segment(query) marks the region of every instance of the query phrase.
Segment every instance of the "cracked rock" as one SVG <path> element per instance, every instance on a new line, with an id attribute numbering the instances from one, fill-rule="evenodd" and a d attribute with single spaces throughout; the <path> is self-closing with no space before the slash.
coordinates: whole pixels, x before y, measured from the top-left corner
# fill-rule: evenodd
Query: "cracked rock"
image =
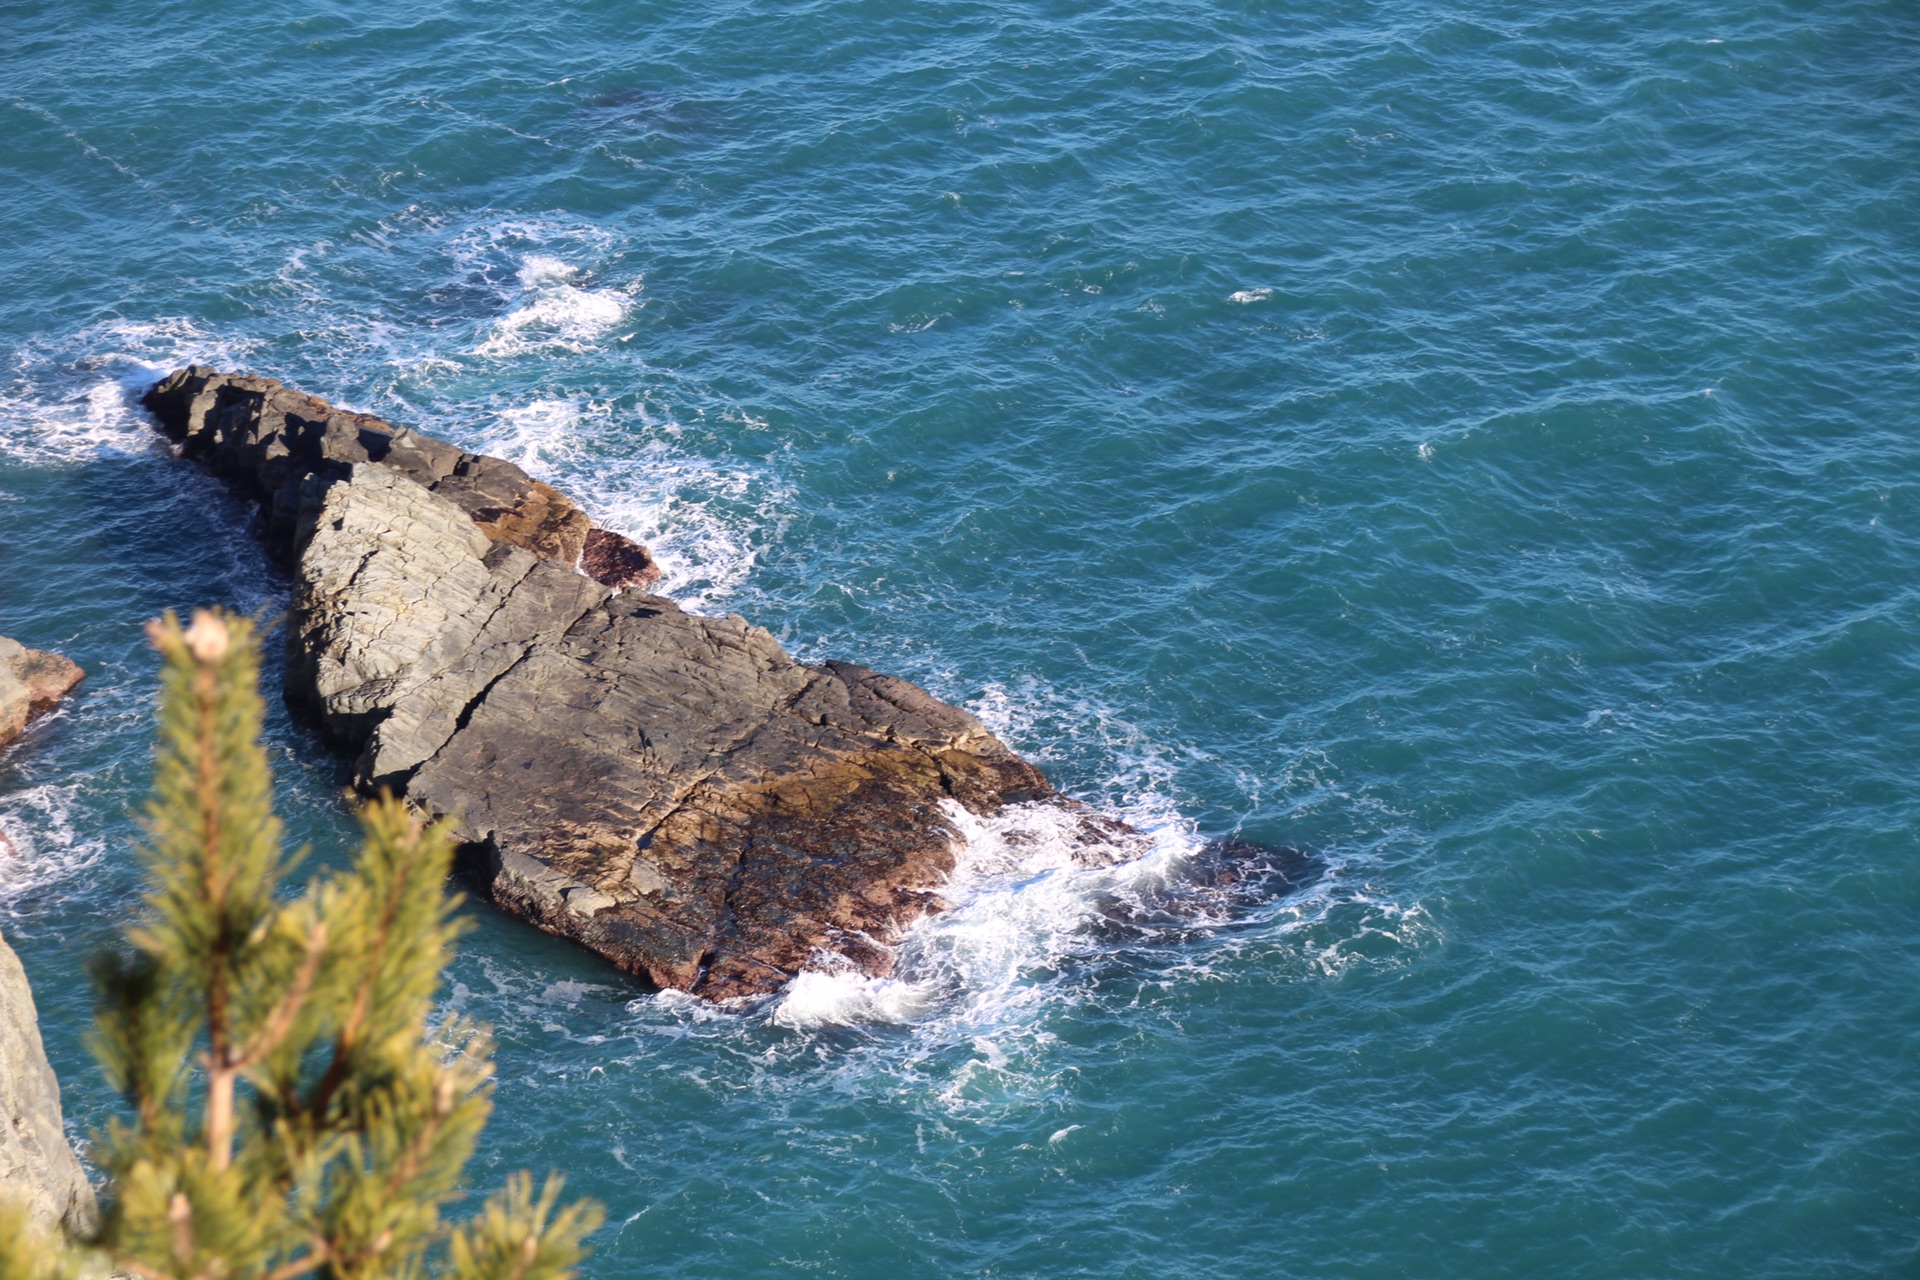
<path id="1" fill-rule="evenodd" d="M 1040 771 L 1008 750 L 973 716 L 904 681 L 850 663 L 801 664 L 745 618 L 698 616 L 644 590 L 658 575 L 644 547 L 596 529 L 570 500 L 507 463 L 331 406 L 267 379 L 225 375 L 197 365 L 164 378 L 144 401 L 182 450 L 262 504 L 261 533 L 293 573 L 287 696 L 356 759 L 362 789 L 390 788 L 454 824 L 464 866 L 499 907 L 659 985 L 718 999 L 771 993 L 824 951 L 875 975 L 890 970 L 893 943 L 910 922 L 936 909 L 960 838 L 946 814 L 949 801 L 983 816 L 1011 803 L 1055 796 Z"/>

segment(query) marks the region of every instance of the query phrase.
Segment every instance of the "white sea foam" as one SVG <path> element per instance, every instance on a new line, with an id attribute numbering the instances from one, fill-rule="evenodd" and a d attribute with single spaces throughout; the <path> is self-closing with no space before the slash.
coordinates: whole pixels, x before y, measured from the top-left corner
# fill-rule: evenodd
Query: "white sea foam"
<path id="1" fill-rule="evenodd" d="M 915 333 L 927 331 L 936 325 L 940 320 L 951 318 L 951 312 L 942 312 L 927 316 L 923 315 L 917 316 L 906 322 L 890 322 L 887 329 L 892 333 Z"/>
<path id="2" fill-rule="evenodd" d="M 772 1021 L 794 1029 L 873 1022 L 915 1023 L 928 1016 L 984 1031 L 1051 997 L 1051 983 L 1034 979 L 1057 968 L 1063 960 L 1100 945 L 1089 929 L 1111 903 L 1165 886 L 1202 844 L 1188 826 L 1164 824 L 1128 847 L 1094 851 L 1118 859 L 1112 866 L 1087 866 L 1083 826 L 1072 811 L 1047 803 L 1012 806 L 993 818 L 981 818 L 948 801 L 947 818 L 960 834 L 954 874 L 941 891 L 950 908 L 913 925 L 898 949 L 894 976 L 867 978 L 837 957 L 824 957 L 791 985 L 773 1008 Z"/>
<path id="3" fill-rule="evenodd" d="M 161 449 L 162 443 L 138 404 L 138 396 L 163 374 L 180 365 L 197 361 L 216 363 L 240 358 L 246 344 L 216 338 L 185 319 L 164 318 L 151 321 L 114 320 L 93 325 L 56 342 L 31 344 L 15 356 L 12 379 L 0 391 L 0 454 L 27 465 L 70 465 L 112 454 L 137 454 Z"/>
<path id="4" fill-rule="evenodd" d="M 465 273 L 500 288 L 509 312 L 489 325 L 484 338 L 469 354 L 497 358 L 535 353 L 578 354 L 597 349 L 603 339 L 623 322 L 635 305 L 643 282 L 636 277 L 616 285 L 594 284 L 594 272 L 608 257 L 612 238 L 596 228 L 513 218 L 472 228 L 454 239 L 451 255 Z M 512 272 L 510 283 L 502 279 L 508 266 Z"/>
<path id="5" fill-rule="evenodd" d="M 696 613 L 714 610 L 749 579 L 762 539 L 777 533 L 789 493 L 762 469 L 731 459 L 720 463 L 681 446 L 684 429 L 671 416 L 643 404 L 622 407 L 585 398 L 546 397 L 500 410 L 477 447 L 520 464 L 531 474 L 555 484 L 580 501 L 597 524 L 646 544 L 663 570 L 658 590 Z"/>
<path id="6" fill-rule="evenodd" d="M 1092 790 L 1085 797 L 1110 812 L 1125 815 L 1129 821 L 1156 827 L 1180 822 L 1176 780 L 1180 766 L 1176 751 L 1106 702 L 1082 694 L 1066 694 L 1047 682 L 1029 677 L 987 683 L 976 698 L 966 698 L 937 673 L 927 681 L 936 691 L 961 701 L 997 736 L 1043 766 L 1072 762 L 1081 767 L 1097 762 L 1097 776 L 1081 785 Z"/>
<path id="7" fill-rule="evenodd" d="M 494 324 L 487 339 L 474 350 L 477 355 L 501 357 L 556 350 L 577 353 L 589 350 L 624 320 L 633 299 L 627 293 L 613 289 L 587 289 L 574 284 L 579 274 L 559 260 L 537 255 L 528 258 L 519 275 L 523 289 L 522 301 L 506 316 Z"/>
<path id="8" fill-rule="evenodd" d="M 78 839 L 72 818 L 81 783 L 35 785 L 0 797 L 0 829 L 4 829 L 14 852 L 13 856 L 0 855 L 0 905 L 49 886 L 71 879 L 100 862 L 106 850 L 102 841 Z"/>

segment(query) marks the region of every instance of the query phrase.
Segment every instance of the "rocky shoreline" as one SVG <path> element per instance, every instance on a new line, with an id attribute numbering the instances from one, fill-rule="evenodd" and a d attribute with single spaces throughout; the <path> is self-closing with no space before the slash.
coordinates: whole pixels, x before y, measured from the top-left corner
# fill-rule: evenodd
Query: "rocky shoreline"
<path id="1" fill-rule="evenodd" d="M 260 506 L 259 534 L 293 576 L 286 697 L 355 760 L 355 785 L 368 792 L 387 787 L 453 822 L 466 872 L 505 911 L 575 941 L 653 983 L 717 1000 L 770 993 L 827 955 L 874 975 L 891 971 L 894 943 L 911 922 L 938 909 L 959 841 L 951 805 L 985 816 L 1019 802 L 1058 804 L 1085 833 L 1090 858 L 1109 858 L 1133 833 L 1056 794 L 1037 769 L 1008 750 L 974 717 L 907 682 L 849 663 L 800 664 L 745 618 L 696 616 L 645 590 L 659 575 L 645 547 L 594 525 L 571 500 L 509 463 L 327 404 L 275 381 L 190 366 L 156 383 L 143 400 L 183 456 L 208 468 Z"/>
<path id="2" fill-rule="evenodd" d="M 43 1048 L 34 1001 L 24 970 L 9 944 L 0 936 L 0 1194 L 24 1207 L 31 1225 L 44 1232 L 58 1226 L 82 1235 L 93 1226 L 97 1210 L 95 1195 L 67 1139 L 63 1124 L 59 1085 Z"/>
<path id="3" fill-rule="evenodd" d="M 0 935 L 0 1190 L 23 1207 L 33 1228 L 45 1231 L 60 1226 L 79 1233 L 91 1228 L 96 1211 L 95 1196 L 69 1144 L 63 1126 L 59 1086 L 44 1051 L 33 997 L 23 967 L 4 937 Z M 85 677 L 81 668 L 67 658 L 0 636 L 0 747 L 21 736 L 30 720 L 47 712 Z M 17 856 L 5 831 L 0 829 L 0 857 Z"/>

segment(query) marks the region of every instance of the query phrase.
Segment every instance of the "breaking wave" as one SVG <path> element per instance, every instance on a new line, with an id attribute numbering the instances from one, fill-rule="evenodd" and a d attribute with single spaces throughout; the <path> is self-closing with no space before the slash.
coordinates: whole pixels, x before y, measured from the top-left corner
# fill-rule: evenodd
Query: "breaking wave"
<path id="1" fill-rule="evenodd" d="M 5 909 L 18 899 L 75 878 L 99 865 L 108 847 L 103 839 L 82 837 L 76 830 L 76 805 L 81 803 L 81 782 L 35 784 L 0 797 L 0 909 Z"/>
<path id="2" fill-rule="evenodd" d="M 599 525 L 647 544 L 663 572 L 656 590 L 694 612 L 711 612 L 747 583 L 765 540 L 778 535 L 789 491 L 761 469 L 734 459 L 718 460 L 680 444 L 686 431 L 664 407 L 576 397 L 544 398 L 499 409 L 474 446 L 510 460 L 575 497 Z"/>
<path id="3" fill-rule="evenodd" d="M 493 326 L 487 338 L 474 351 L 474 355 L 504 357 L 558 351 L 578 353 L 592 349 L 626 318 L 639 284 L 636 280 L 629 290 L 583 287 L 583 273 L 559 258 L 542 254 L 530 254 L 524 259 L 517 275 L 521 293 L 513 309 Z"/>
<path id="4" fill-rule="evenodd" d="M 32 343 L 15 355 L 10 377 L 0 389 L 0 455 L 28 466 L 70 466 L 108 455 L 157 453 L 165 447 L 138 403 L 139 396 L 168 370 L 193 361 L 242 363 L 251 345 L 243 340 L 217 336 L 186 319 L 162 318 L 149 321 L 115 320 L 89 326 L 68 337 Z"/>

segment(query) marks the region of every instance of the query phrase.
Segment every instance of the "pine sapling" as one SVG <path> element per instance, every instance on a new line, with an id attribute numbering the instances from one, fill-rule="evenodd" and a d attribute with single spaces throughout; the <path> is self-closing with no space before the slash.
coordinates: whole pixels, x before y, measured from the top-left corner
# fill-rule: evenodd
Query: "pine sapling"
<path id="1" fill-rule="evenodd" d="M 285 849 L 260 736 L 257 639 L 248 620 L 204 610 L 184 629 L 171 614 L 148 629 L 164 661 L 156 774 L 141 856 L 152 886 L 128 953 L 105 956 L 94 967 L 101 998 L 93 1049 L 128 1108 L 95 1145 L 111 1186 L 98 1237 L 82 1251 L 28 1238 L 23 1219 L 0 1216 L 0 1280 L 50 1280 L 99 1263 L 143 1280 L 395 1280 L 432 1273 L 464 1280 L 559 1280 L 572 1275 L 601 1211 L 587 1202 L 560 1205 L 557 1175 L 536 1195 L 531 1177 L 517 1174 L 472 1220 L 454 1227 L 443 1220 L 491 1107 L 491 1045 L 483 1029 L 457 1021 L 434 1023 L 434 998 L 461 925 L 445 885 L 453 853 L 448 835 L 385 795 L 361 810 L 362 843 L 350 869 L 316 877 L 298 898 L 280 892 L 301 858 Z"/>

